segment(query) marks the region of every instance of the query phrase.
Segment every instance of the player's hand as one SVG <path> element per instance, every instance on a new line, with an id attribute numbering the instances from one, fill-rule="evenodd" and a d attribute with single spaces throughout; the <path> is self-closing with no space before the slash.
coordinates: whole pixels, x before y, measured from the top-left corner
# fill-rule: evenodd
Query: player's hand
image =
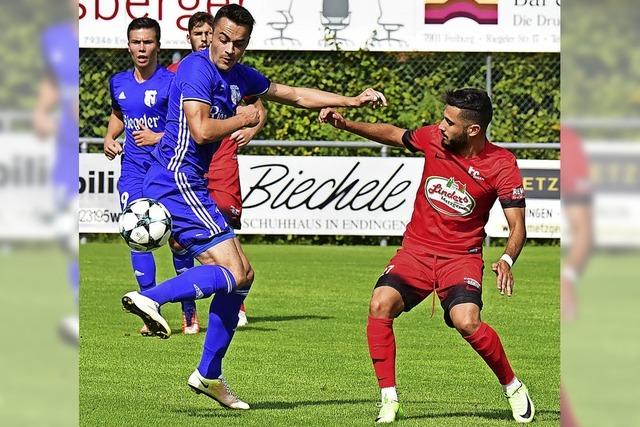
<path id="1" fill-rule="evenodd" d="M 244 126 L 248 127 L 252 127 L 258 125 L 260 121 L 260 116 L 259 111 L 255 105 L 252 104 L 244 106 L 238 106 L 236 110 L 236 115 L 241 117 L 244 122 Z"/>
<path id="2" fill-rule="evenodd" d="M 387 106 L 387 101 L 385 97 L 382 93 L 371 88 L 367 88 L 366 90 L 356 97 L 357 106 L 361 106 L 365 104 L 369 104 L 374 108 L 381 106 Z"/>
<path id="3" fill-rule="evenodd" d="M 113 160 L 116 156 L 122 152 L 122 148 L 121 144 L 116 141 L 112 140 L 110 141 L 105 141 L 104 146 L 104 153 L 109 160 Z"/>
<path id="4" fill-rule="evenodd" d="M 346 129 L 346 121 L 342 115 L 332 108 L 324 108 L 319 112 L 318 120 L 322 123 L 328 123 L 334 127 L 340 129 Z"/>
<path id="5" fill-rule="evenodd" d="M 497 288 L 503 296 L 506 291 L 507 296 L 511 296 L 513 291 L 514 283 L 513 275 L 510 267 L 508 263 L 504 260 L 500 260 L 492 264 L 492 269 L 497 276 L 496 278 Z"/>
<path id="6" fill-rule="evenodd" d="M 236 131 L 231 134 L 230 138 L 233 142 L 237 144 L 238 148 L 241 148 L 247 145 L 256 135 L 255 128 L 244 128 Z"/>
<path id="7" fill-rule="evenodd" d="M 144 124 L 141 124 L 141 130 L 134 131 L 133 134 L 134 140 L 137 146 L 151 146 L 157 144 L 160 140 L 163 134 L 164 133 L 157 133 L 152 131 L 144 126 Z"/>

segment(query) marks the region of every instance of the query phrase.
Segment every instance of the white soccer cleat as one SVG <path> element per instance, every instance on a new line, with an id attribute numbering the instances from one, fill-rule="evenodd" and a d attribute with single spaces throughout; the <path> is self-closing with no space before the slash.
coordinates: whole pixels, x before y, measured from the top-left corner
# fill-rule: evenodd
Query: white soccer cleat
<path id="1" fill-rule="evenodd" d="M 529 396 L 527 387 L 523 384 L 510 395 L 505 394 L 512 409 L 513 418 L 520 423 L 528 423 L 533 420 L 535 412 L 535 408 L 533 403 Z"/>
<path id="2" fill-rule="evenodd" d="M 80 337 L 79 334 L 79 320 L 78 315 L 71 315 L 66 317 L 60 322 L 59 327 L 59 331 L 62 338 L 70 344 L 78 346 Z"/>
<path id="3" fill-rule="evenodd" d="M 202 376 L 197 369 L 189 376 L 188 385 L 194 392 L 198 394 L 202 393 L 215 400 L 224 407 L 229 409 L 244 410 L 250 409 L 250 407 L 247 403 L 240 400 L 231 390 L 224 379 L 225 378 L 211 379 L 207 379 Z"/>
<path id="4" fill-rule="evenodd" d="M 136 315 L 140 317 L 148 328 L 150 333 L 163 339 L 169 338 L 171 334 L 171 330 L 168 324 L 159 311 L 159 304 L 147 297 L 135 291 L 123 295 L 122 302 L 124 310 Z"/>
<path id="5" fill-rule="evenodd" d="M 241 310 L 238 314 L 238 322 L 237 327 L 243 327 L 249 324 L 248 319 L 246 313 L 246 312 Z"/>
<path id="6" fill-rule="evenodd" d="M 391 423 L 397 421 L 403 417 L 403 412 L 398 401 L 394 400 L 385 400 L 378 404 L 380 410 L 378 415 L 375 421 L 377 423 Z"/>

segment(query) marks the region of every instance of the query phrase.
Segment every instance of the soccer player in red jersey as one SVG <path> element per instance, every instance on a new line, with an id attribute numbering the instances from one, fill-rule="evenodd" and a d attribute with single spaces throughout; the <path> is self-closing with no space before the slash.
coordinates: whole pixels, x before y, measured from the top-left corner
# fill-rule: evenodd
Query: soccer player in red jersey
<path id="1" fill-rule="evenodd" d="M 364 123 L 347 120 L 333 108 L 325 108 L 319 114 L 320 121 L 386 145 L 405 148 L 412 152 L 422 152 L 425 156 L 424 168 L 411 219 L 404 234 L 402 246 L 391 260 L 376 283 L 370 302 L 367 335 L 370 353 L 382 395 L 381 408 L 376 423 L 393 422 L 402 415 L 396 390 L 395 362 L 396 354 L 393 320 L 404 311 L 409 311 L 433 292 L 437 293 L 442 305 L 446 324 L 456 329 L 495 373 L 511 406 L 513 416 L 517 422 L 531 422 L 534 416 L 534 407 L 526 387 L 514 374 L 497 333 L 480 318 L 483 267 L 482 246 L 490 210 L 496 199 L 500 201 L 510 229 L 509 236 L 503 256 L 491 265 L 497 276 L 497 288 L 501 294 L 512 295 L 514 284 L 511 268 L 523 248 L 526 238 L 524 207 L 525 199 L 521 176 L 514 154 L 489 142 L 486 137 L 486 130 L 492 118 L 492 105 L 489 96 L 482 90 L 468 88 L 448 92 L 443 95 L 446 106 L 443 120 L 438 124 L 407 131 L 389 124 Z"/>
<path id="2" fill-rule="evenodd" d="M 561 178 L 562 212 L 565 218 L 571 242 L 565 246 L 565 240 L 568 236 L 563 232 L 563 248 L 566 252 L 563 257 L 561 273 L 561 316 L 564 321 L 570 321 L 575 319 L 577 310 L 575 291 L 576 284 L 589 259 L 593 245 L 592 208 L 592 188 L 589 176 L 589 168 L 588 159 L 584 151 L 580 137 L 575 131 L 566 127 L 562 127 L 560 139 L 561 143 Z M 567 392 L 561 383 L 560 405 L 561 409 L 560 426 L 565 427 L 577 427 L 579 424 L 570 404 Z"/>
<path id="3" fill-rule="evenodd" d="M 254 103 L 260 114 L 260 123 L 255 126 L 238 130 L 222 140 L 220 146 L 213 156 L 207 176 L 209 192 L 228 224 L 235 229 L 241 229 L 242 201 L 240 187 L 239 167 L 237 157 L 238 148 L 247 145 L 260 131 L 265 126 L 267 115 L 266 110 L 263 104 L 258 98 L 254 100 L 244 100 L 248 103 Z M 203 50 L 209 47 L 213 33 L 213 16 L 206 12 L 197 12 L 188 20 L 188 27 L 187 40 L 190 44 L 193 52 Z M 188 333 L 197 333 L 199 329 L 199 321 L 194 309 L 193 319 L 183 319 L 182 329 Z M 157 143 L 163 134 L 146 130 L 139 133 L 140 142 L 146 138 Z M 239 313 L 238 326 L 246 326 L 248 322 L 245 306 L 243 302 Z M 247 276 L 253 281 L 254 273 L 248 259 L 242 259 L 247 271 Z M 176 62 L 167 67 L 168 71 L 176 72 L 181 62 Z"/>

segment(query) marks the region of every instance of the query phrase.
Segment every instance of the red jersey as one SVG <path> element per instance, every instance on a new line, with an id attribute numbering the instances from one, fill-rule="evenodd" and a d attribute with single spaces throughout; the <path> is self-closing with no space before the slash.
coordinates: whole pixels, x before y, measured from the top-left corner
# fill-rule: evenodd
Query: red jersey
<path id="1" fill-rule="evenodd" d="M 175 73 L 177 72 L 180 62 L 180 61 L 173 63 L 166 67 L 168 71 Z"/>
<path id="2" fill-rule="evenodd" d="M 442 144 L 443 137 L 436 124 L 405 132 L 403 141 L 409 150 L 423 152 L 425 156 L 424 167 L 420 185 L 416 197 L 412 217 L 403 237 L 403 247 L 422 253 L 426 252 L 437 255 L 452 256 L 474 253 L 481 253 L 485 235 L 484 228 L 488 220 L 490 210 L 498 198 L 503 208 L 525 207 L 525 198 L 521 175 L 514 154 L 487 141 L 483 150 L 477 155 L 471 158 L 464 158 L 446 149 Z"/>
<path id="3" fill-rule="evenodd" d="M 591 186 L 589 178 L 589 173 L 588 160 L 583 150 L 579 136 L 572 130 L 562 126 L 560 139 L 561 143 L 561 192 L 563 202 L 569 201 L 580 200 L 588 198 L 591 193 Z"/>

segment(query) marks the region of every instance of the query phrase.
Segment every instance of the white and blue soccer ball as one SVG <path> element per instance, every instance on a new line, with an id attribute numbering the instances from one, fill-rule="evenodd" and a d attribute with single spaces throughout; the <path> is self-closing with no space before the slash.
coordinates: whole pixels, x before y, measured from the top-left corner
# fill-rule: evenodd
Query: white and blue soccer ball
<path id="1" fill-rule="evenodd" d="M 171 216 L 169 212 L 160 202 L 147 198 L 140 198 L 130 203 L 121 214 L 118 221 L 120 233 L 123 238 L 129 247 L 134 250 L 147 252 L 152 251 L 166 244 L 171 234 L 172 222 Z"/>

